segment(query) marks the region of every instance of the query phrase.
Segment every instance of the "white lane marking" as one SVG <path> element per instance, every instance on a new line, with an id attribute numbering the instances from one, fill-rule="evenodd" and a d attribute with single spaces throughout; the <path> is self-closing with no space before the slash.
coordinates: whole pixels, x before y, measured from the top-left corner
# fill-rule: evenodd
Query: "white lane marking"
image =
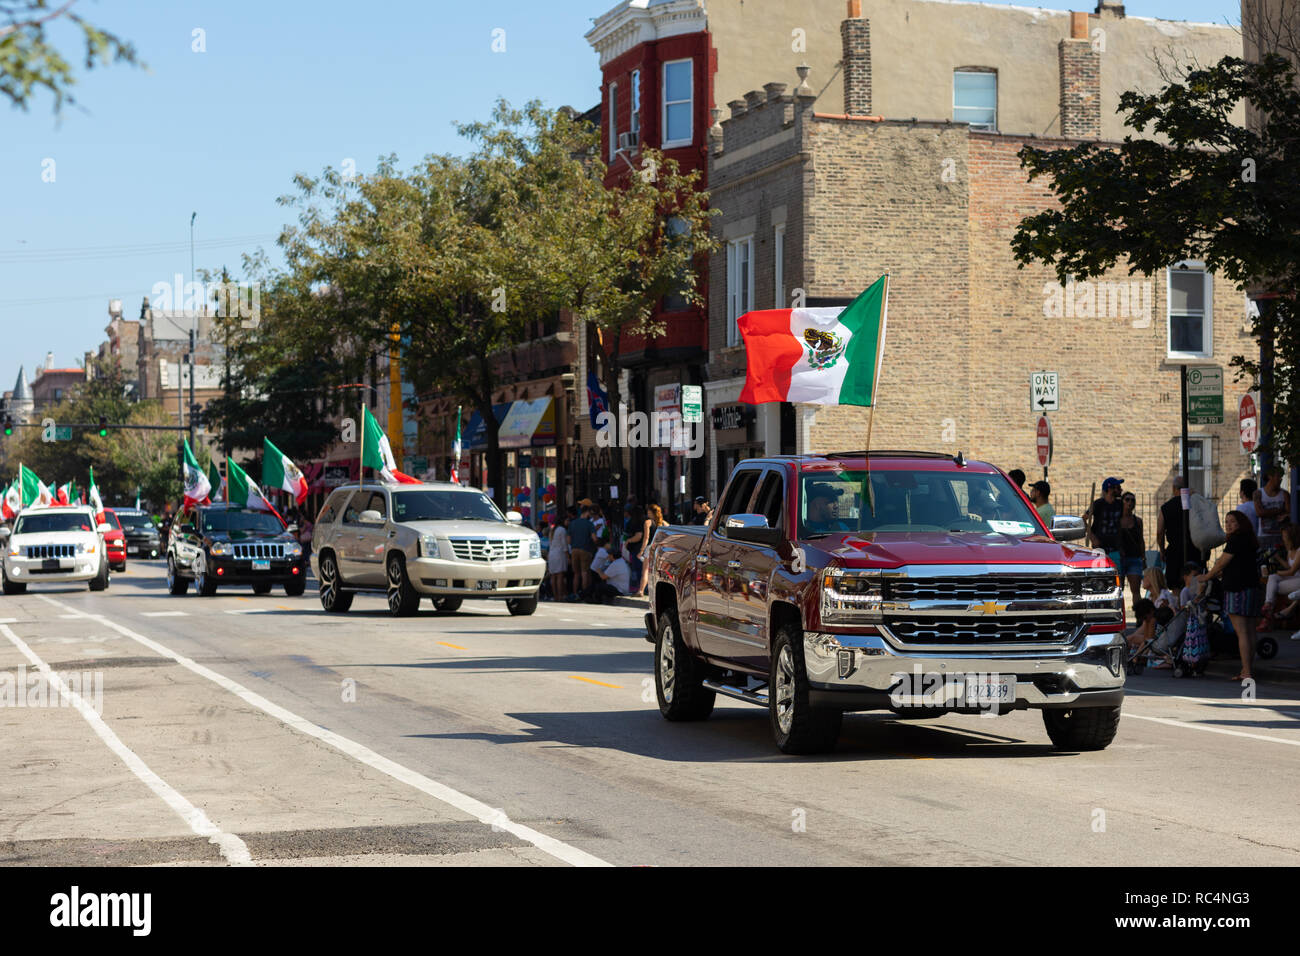
<path id="1" fill-rule="evenodd" d="M 230 679 L 154 641 L 100 615 L 79 614 L 134 640 L 157 653 L 174 661 L 194 673 L 207 679 L 297 731 L 321 741 L 364 764 L 437 799 L 489 825 L 513 834 L 563 862 L 576 866 L 612 866 L 608 862 L 570 845 L 507 818 L 499 810 L 387 758 L 363 745 L 317 725 L 272 702 Z M 58 608 L 71 609 L 68 605 L 43 595 L 36 596 Z"/>
<path id="2" fill-rule="evenodd" d="M 1196 697 L 1158 692 L 1147 690 L 1130 690 L 1126 688 L 1126 696 L 1155 696 L 1206 704 L 1223 705 L 1251 708 L 1263 708 L 1275 713 L 1291 716 L 1300 717 L 1300 711 L 1294 710 L 1280 710 L 1267 699 L 1263 699 L 1252 701 L 1236 700 L 1229 698 L 1216 698 Z"/>
<path id="3" fill-rule="evenodd" d="M 1122 715 L 1122 719 L 1130 719 L 1144 720 L 1181 728 L 1232 736 L 1241 737 L 1294 746 L 1300 746 L 1300 740 L 1286 739 L 1265 735 L 1212 727 L 1166 718 L 1132 714 L 1127 712 Z"/>
<path id="4" fill-rule="evenodd" d="M 0 618 L 0 624 L 6 624 L 17 623 L 18 619 L 14 618 Z"/>
<path id="5" fill-rule="evenodd" d="M 225 609 L 223 613 L 235 615 L 241 615 L 267 613 L 273 610 L 268 608 L 238 608 L 234 609 Z"/>
<path id="6" fill-rule="evenodd" d="M 188 612 L 174 610 L 170 611 L 140 612 L 143 617 L 157 618 L 158 617 L 175 617 L 188 616 Z"/>
<path id="7" fill-rule="evenodd" d="M 233 865 L 247 865 L 251 863 L 251 855 L 245 843 L 236 835 L 225 832 L 212 823 L 203 811 L 196 807 L 149 768 L 140 757 L 130 750 L 95 711 L 79 694 L 73 693 L 58 675 L 6 624 L 0 624 L 0 630 L 43 675 L 52 689 L 60 694 L 60 699 L 67 699 L 105 743 L 145 785 L 183 819 L 195 834 L 206 837 L 219 848 L 221 855 Z"/>
<path id="8" fill-rule="evenodd" d="M 75 619 L 81 617 L 82 615 L 78 613 L 72 614 L 65 614 L 59 615 L 59 618 L 65 620 Z"/>

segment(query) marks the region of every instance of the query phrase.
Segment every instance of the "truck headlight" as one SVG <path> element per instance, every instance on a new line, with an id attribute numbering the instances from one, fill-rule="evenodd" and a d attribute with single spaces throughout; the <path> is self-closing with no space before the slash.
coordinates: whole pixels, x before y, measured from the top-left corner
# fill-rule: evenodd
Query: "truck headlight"
<path id="1" fill-rule="evenodd" d="M 76 547 L 76 554 L 94 554 L 96 550 L 96 545 L 92 543 L 88 545 L 83 543 L 78 543 Z"/>
<path id="2" fill-rule="evenodd" d="M 1083 578 L 1082 589 L 1084 594 L 1095 595 L 1103 595 L 1110 594 L 1121 587 L 1119 577 L 1116 573 L 1108 573 L 1103 575 L 1092 574 Z"/>
<path id="3" fill-rule="evenodd" d="M 209 549 L 212 556 L 221 556 L 233 553 L 233 549 L 231 544 L 227 542 L 213 542 Z"/>
<path id="4" fill-rule="evenodd" d="M 541 548 L 540 539 L 535 538 L 529 542 L 528 559 L 540 559 L 541 555 Z"/>
<path id="5" fill-rule="evenodd" d="M 836 568 L 828 568 L 822 574 L 821 603 L 821 617 L 823 622 L 852 624 L 857 623 L 874 623 L 882 620 L 883 589 L 880 577 L 872 572 L 863 573 Z"/>
<path id="6" fill-rule="evenodd" d="M 420 556 L 428 558 L 439 558 L 440 554 L 437 542 L 434 535 L 420 535 Z"/>
<path id="7" fill-rule="evenodd" d="M 285 545 L 285 556 L 292 558 L 297 558 L 302 556 L 302 547 L 300 543 L 296 542 L 290 542 Z"/>

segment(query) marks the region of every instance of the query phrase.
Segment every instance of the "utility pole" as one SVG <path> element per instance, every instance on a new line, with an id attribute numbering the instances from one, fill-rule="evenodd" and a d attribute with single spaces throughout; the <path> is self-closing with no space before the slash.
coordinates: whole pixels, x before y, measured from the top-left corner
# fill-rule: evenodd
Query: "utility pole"
<path id="1" fill-rule="evenodd" d="M 1180 368 L 1181 396 L 1181 469 L 1183 488 L 1180 496 L 1182 500 L 1182 523 L 1183 561 L 1187 561 L 1190 555 L 1189 499 L 1191 491 L 1189 477 L 1188 398 L 1188 367 L 1184 363 Z M 1181 575 L 1181 568 L 1176 570 Z"/>

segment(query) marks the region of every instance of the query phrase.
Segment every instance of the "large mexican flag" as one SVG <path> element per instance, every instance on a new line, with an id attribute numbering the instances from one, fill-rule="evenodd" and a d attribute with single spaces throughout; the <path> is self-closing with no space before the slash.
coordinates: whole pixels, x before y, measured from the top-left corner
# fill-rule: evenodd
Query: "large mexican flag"
<path id="1" fill-rule="evenodd" d="M 275 513 L 274 509 L 266 499 L 258 485 L 248 476 L 246 472 L 231 459 L 226 459 L 227 479 L 227 500 L 231 505 Z"/>
<path id="2" fill-rule="evenodd" d="M 208 500 L 211 489 L 211 485 L 200 467 L 187 439 L 183 439 L 184 445 L 183 451 L 184 463 L 184 497 L 182 511 L 187 510 L 194 505 Z"/>
<path id="3" fill-rule="evenodd" d="M 385 481 L 404 483 L 419 483 L 418 480 L 397 470 L 396 465 L 388 438 L 369 409 L 363 405 L 363 421 L 361 465 L 378 470 Z"/>
<path id="4" fill-rule="evenodd" d="M 36 506 L 43 507 L 52 505 L 55 500 L 55 495 L 36 474 L 24 465 L 20 464 L 19 481 L 22 507 Z"/>
<path id="5" fill-rule="evenodd" d="M 13 520 L 22 509 L 22 501 L 20 485 L 17 479 L 9 484 L 0 500 L 0 520 Z"/>
<path id="6" fill-rule="evenodd" d="M 298 467 L 264 436 L 263 485 L 285 491 L 294 498 L 298 504 L 302 504 L 308 496 L 308 483 Z"/>
<path id="7" fill-rule="evenodd" d="M 751 404 L 780 401 L 820 404 L 872 406 L 875 402 L 887 322 L 888 275 L 884 275 L 847 306 L 840 308 L 809 308 L 754 311 L 741 316 L 736 322 L 745 342 L 747 357 L 747 377 L 739 400 Z"/>

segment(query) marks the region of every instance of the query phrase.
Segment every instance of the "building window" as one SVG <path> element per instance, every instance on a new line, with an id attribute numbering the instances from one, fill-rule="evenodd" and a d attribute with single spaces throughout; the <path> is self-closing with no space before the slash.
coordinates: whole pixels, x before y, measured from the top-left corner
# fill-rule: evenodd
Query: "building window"
<path id="1" fill-rule="evenodd" d="M 774 307 L 779 309 L 785 308 L 784 263 L 785 224 L 774 227 L 774 246 L 773 250 L 774 260 L 773 268 L 774 276 Z"/>
<path id="2" fill-rule="evenodd" d="M 662 144 L 664 148 L 688 145 L 692 142 L 693 134 L 692 108 L 693 102 L 693 65 L 690 59 L 665 63 L 663 69 L 663 123 Z"/>
<path id="3" fill-rule="evenodd" d="M 640 70 L 634 70 L 631 75 L 631 102 L 630 129 L 635 143 L 639 144 L 641 96 L 640 81 L 641 77 Z"/>
<path id="4" fill-rule="evenodd" d="M 686 272 L 684 268 L 679 274 L 677 289 L 663 297 L 663 311 L 681 311 L 691 306 L 683 292 L 687 282 Z M 670 243 L 675 243 L 679 236 L 689 235 L 689 225 L 679 217 L 670 217 L 666 224 L 666 232 Z"/>
<path id="5" fill-rule="evenodd" d="M 1167 269 L 1167 324 L 1168 330 L 1167 349 L 1168 359 L 1196 359 L 1212 357 L 1212 278 L 1201 262 L 1186 261 Z"/>
<path id="6" fill-rule="evenodd" d="M 618 144 L 617 105 L 617 97 L 618 83 L 609 84 L 608 108 L 609 112 L 608 123 L 609 159 L 611 163 L 616 159 Z"/>
<path id="7" fill-rule="evenodd" d="M 996 130 L 997 73 L 990 71 L 955 70 L 954 74 L 953 121 L 970 123 L 971 129 Z"/>
<path id="8" fill-rule="evenodd" d="M 727 346 L 740 345 L 741 338 L 736 319 L 752 309 L 754 282 L 752 266 L 753 256 L 753 236 L 737 239 L 728 244 L 727 279 L 728 309 Z"/>

